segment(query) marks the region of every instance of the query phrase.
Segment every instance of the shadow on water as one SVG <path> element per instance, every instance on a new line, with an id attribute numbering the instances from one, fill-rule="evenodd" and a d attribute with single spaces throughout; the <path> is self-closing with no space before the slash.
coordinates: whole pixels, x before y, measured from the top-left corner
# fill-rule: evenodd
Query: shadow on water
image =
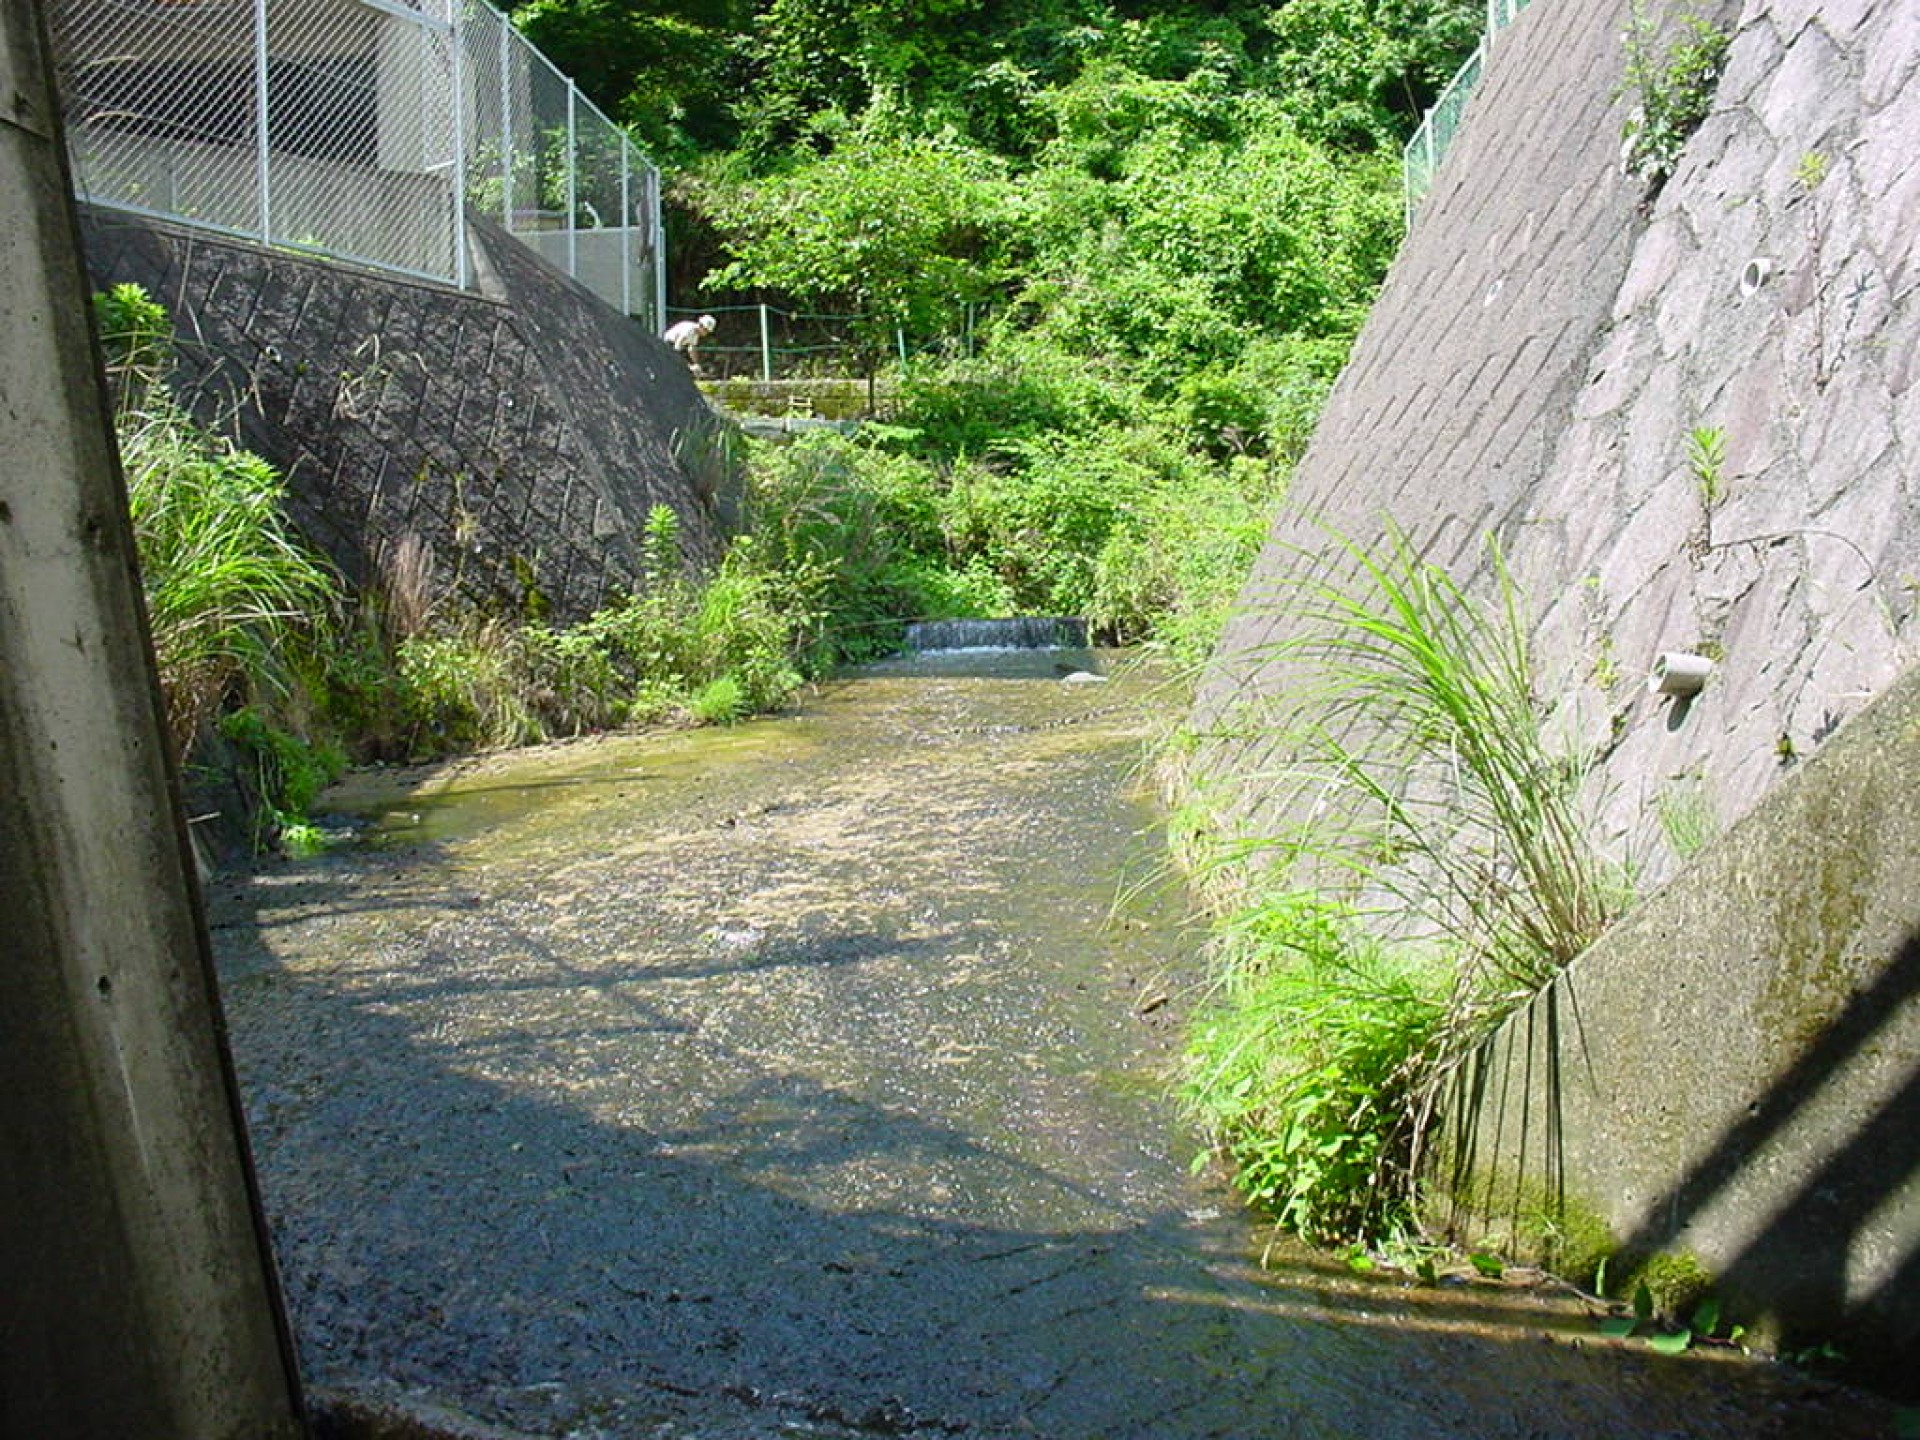
<path id="1" fill-rule="evenodd" d="M 1844 1403 L 1801 1392 L 1773 1372 L 1698 1356 L 1675 1362 L 1595 1343 L 1584 1319 L 1533 1297 L 1468 1285 L 1408 1289 L 1303 1253 L 1272 1273 L 1253 1264 L 1260 1238 L 1211 1177 L 1191 1177 L 1152 1067 L 1171 1043 L 1174 1005 L 1140 1015 L 1141 960 L 1177 932 L 1112 917 L 1057 800 L 1113 781 L 1117 762 L 1043 751 L 1044 767 L 993 734 L 957 753 L 972 778 L 937 786 L 923 746 L 879 787 L 874 755 L 854 752 L 841 775 L 810 765 L 792 806 L 738 824 L 739 794 L 723 789 L 636 819 L 614 804 L 580 854 L 551 838 L 507 864 L 449 842 L 333 856 L 218 886 L 212 898 L 234 1044 L 290 1308 L 310 1379 L 356 1392 L 415 1391 L 531 1433 L 576 1436 L 938 1434 L 1104 1440 L 1239 1437 L 1873 1434 Z M 1140 812 L 1102 799 L 1076 821 L 1118 847 Z M 976 787 L 1025 775 L 1029 786 L 999 806 Z M 1015 889 L 1038 896 L 1039 928 L 1012 903 Z"/>

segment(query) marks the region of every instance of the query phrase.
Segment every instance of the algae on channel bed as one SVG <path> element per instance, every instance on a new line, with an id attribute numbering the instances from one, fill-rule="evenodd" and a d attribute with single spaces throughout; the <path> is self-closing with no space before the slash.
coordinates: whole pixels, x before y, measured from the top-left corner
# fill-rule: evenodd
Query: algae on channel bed
<path id="1" fill-rule="evenodd" d="M 1053 676 L 922 674 L 886 667 L 827 685 L 797 715 L 714 731 L 604 741 L 486 759 L 451 775 L 361 778 L 331 800 L 392 821 L 370 843 L 217 885 L 211 898 L 234 1050 L 303 1367 L 314 1382 L 355 1393 L 399 1385 L 523 1431 L 750 1436 L 911 1428 L 1075 1440 L 1287 1433 L 1424 1437 L 1627 1431 L 1766 1433 L 1746 1422 L 1784 1403 L 1834 1437 L 1860 1432 L 1840 1407 L 1748 1366 L 1661 1363 L 1594 1344 L 1586 1315 L 1546 1296 L 1474 1283 L 1417 1289 L 1297 1251 L 1271 1272 L 1256 1263 L 1267 1238 L 1212 1174 L 1195 1175 L 1164 1084 L 1193 975 L 1196 930 L 1176 888 L 1155 883 L 1161 820 L 1139 785 L 1141 747 L 1164 701 L 1143 673 L 1072 687 Z"/>

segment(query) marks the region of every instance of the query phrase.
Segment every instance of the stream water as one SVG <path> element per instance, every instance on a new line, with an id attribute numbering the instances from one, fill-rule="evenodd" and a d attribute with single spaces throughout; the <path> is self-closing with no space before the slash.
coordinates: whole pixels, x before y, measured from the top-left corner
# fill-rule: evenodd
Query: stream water
<path id="1" fill-rule="evenodd" d="M 1093 657 L 1035 654 L 881 666 L 823 687 L 793 715 L 724 730 L 594 740 L 438 769 L 363 773 L 330 797 L 361 838 L 324 856 L 217 882 L 209 895 L 223 994 L 264 1196 L 305 1375 L 317 1387 L 373 1401 L 415 1396 L 530 1435 L 736 1437 L 907 1434 L 1094 1440 L 1284 1437 L 1798 1436 L 1880 1433 L 1855 1400 L 1724 1352 L 1667 1359 L 1601 1339 L 1576 1301 L 1459 1275 L 1436 1287 L 1353 1274 L 1332 1258 L 1287 1250 L 1262 1267 L 1268 1237 L 1212 1172 L 1189 1173 L 1196 1144 L 1175 1116 L 1166 1081 L 1197 974 L 1195 929 L 1159 865 L 1159 820 L 1137 777 L 1143 743 L 1174 702 L 1145 672 L 1063 679 Z"/>

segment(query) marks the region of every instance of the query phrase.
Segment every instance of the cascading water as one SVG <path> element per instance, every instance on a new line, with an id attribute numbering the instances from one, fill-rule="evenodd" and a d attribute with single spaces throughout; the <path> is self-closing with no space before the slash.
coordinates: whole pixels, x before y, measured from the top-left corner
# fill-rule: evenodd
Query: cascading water
<path id="1" fill-rule="evenodd" d="M 989 650 L 1087 649 L 1088 640 L 1086 620 L 1075 617 L 1026 617 L 990 619 L 945 620 L 910 623 L 906 628 L 905 649 L 914 653 Z"/>

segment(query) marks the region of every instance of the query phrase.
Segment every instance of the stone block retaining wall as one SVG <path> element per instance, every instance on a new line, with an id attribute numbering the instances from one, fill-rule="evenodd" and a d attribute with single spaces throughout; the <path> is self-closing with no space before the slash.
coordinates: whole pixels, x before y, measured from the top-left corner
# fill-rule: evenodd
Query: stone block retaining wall
<path id="1" fill-rule="evenodd" d="M 695 564 L 716 558 L 738 503 L 729 486 L 724 433 L 672 350 L 492 227 L 476 224 L 473 239 L 483 292 L 460 292 L 96 209 L 82 223 L 95 287 L 134 280 L 170 310 L 179 338 L 179 387 L 203 419 L 226 429 L 283 471 L 298 526 L 356 583 L 369 583 L 408 535 L 427 546 L 438 586 L 488 610 L 579 618 L 619 592 L 641 585 L 640 541 L 649 509 L 664 504 L 679 514 L 686 558 Z"/>
<path id="2" fill-rule="evenodd" d="M 1492 584 L 1486 539 L 1497 536 L 1525 594 L 1543 692 L 1561 697 L 1562 721 L 1604 752 L 1604 830 L 1656 880 L 1674 868 L 1656 818 L 1660 796 L 1680 784 L 1702 788 L 1722 825 L 1732 823 L 1911 661 L 1920 578 L 1920 112 L 1920 12 L 1900 0 L 1699 6 L 1734 35 L 1714 108 L 1659 193 L 1621 169 L 1626 0 L 1540 0 L 1499 36 L 1466 119 L 1327 410 L 1195 712 L 1198 727 L 1222 733 L 1202 767 L 1219 778 L 1254 777 L 1273 757 L 1235 722 L 1287 682 L 1268 657 L 1289 623 L 1272 603 L 1333 531 L 1366 543 L 1396 525 L 1429 557 L 1484 594 Z M 1719 662 L 1705 693 L 1682 711 L 1645 688 L 1656 655 L 1701 650 Z M 1724 433 L 1723 496 L 1709 507 L 1687 465 L 1688 434 L 1700 427 Z M 1259 824 L 1258 781 L 1239 785 L 1234 808 Z"/>

